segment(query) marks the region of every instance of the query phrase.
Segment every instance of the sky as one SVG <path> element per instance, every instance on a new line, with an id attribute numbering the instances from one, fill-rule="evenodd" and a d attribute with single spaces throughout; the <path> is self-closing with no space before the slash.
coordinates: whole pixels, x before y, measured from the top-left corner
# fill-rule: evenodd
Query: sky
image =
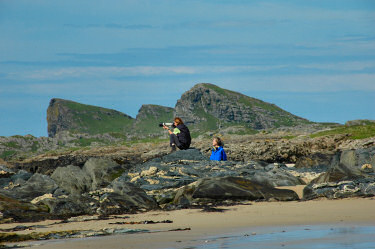
<path id="1" fill-rule="evenodd" d="M 22 135 L 47 136 L 46 111 L 51 98 L 61 98 L 117 110 L 135 117 L 142 104 L 155 104 L 173 107 L 182 94 L 198 83 L 209 83 L 275 104 L 296 115 L 318 122 L 335 122 L 342 123 L 355 119 L 375 119 L 375 0 L 319 0 L 311 1 L 289 0 L 280 1 L 264 0 L 260 1 L 230 0 L 79 0 L 0 0 L 0 136 Z"/>

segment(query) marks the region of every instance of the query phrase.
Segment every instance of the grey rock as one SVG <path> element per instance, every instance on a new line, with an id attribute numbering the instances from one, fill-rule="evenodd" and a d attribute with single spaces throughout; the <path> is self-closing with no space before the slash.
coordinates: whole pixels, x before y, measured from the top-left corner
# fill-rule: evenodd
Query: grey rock
<path id="1" fill-rule="evenodd" d="M 124 169 L 117 163 L 110 159 L 106 159 L 90 158 L 85 164 L 82 169 L 77 166 L 70 165 L 66 167 L 58 167 L 50 177 L 55 180 L 61 188 L 69 193 L 74 194 L 80 194 L 91 191 L 106 187 L 116 178 L 124 172 Z"/>
<path id="2" fill-rule="evenodd" d="M 348 150 L 338 153 L 333 157 L 332 162 L 328 171 L 322 174 L 311 182 L 311 183 L 304 188 L 304 199 L 312 199 L 320 197 L 324 197 L 333 199 L 336 198 L 372 196 L 374 195 L 375 175 L 371 168 L 374 160 L 375 148 L 371 146 L 370 148 L 354 150 Z M 369 172 L 362 169 L 362 165 L 366 163 L 371 166 Z"/>
<path id="3" fill-rule="evenodd" d="M 63 198 L 57 198 L 43 199 L 40 203 L 48 206 L 50 214 L 54 217 L 63 218 L 80 215 L 89 214 L 95 214 L 95 207 L 91 206 L 90 203 L 95 203 L 95 200 L 81 195 L 70 195 L 69 197 Z"/>
<path id="4" fill-rule="evenodd" d="M 29 180 L 32 176 L 33 174 L 30 173 L 24 170 L 19 170 L 18 172 L 11 177 L 11 180 L 15 185 L 20 184 L 20 185 L 24 183 Z"/>
<path id="5" fill-rule="evenodd" d="M 86 171 L 82 170 L 81 168 L 77 166 L 70 165 L 66 167 L 58 167 L 50 177 L 59 185 L 59 187 L 71 194 L 81 194 L 87 192 L 91 190 L 92 182 L 91 178 Z"/>
<path id="6" fill-rule="evenodd" d="M 125 201 L 129 203 L 129 206 L 134 207 L 148 209 L 152 209 L 157 207 L 155 200 L 146 194 L 145 191 L 131 183 L 127 181 L 127 178 L 120 177 L 116 179 L 108 186 L 113 189 L 115 193 L 122 197 Z"/>
<path id="7" fill-rule="evenodd" d="M 39 196 L 41 196 L 45 194 L 52 194 L 58 187 L 54 180 L 52 180 L 49 176 L 43 175 L 37 173 L 32 176 L 27 182 L 20 186 L 7 190 L 0 190 L 0 192 L 17 200 L 30 201 Z"/>
<path id="8" fill-rule="evenodd" d="M 149 197 L 143 192 L 140 193 L 141 190 L 133 186 L 132 188 L 138 193 L 121 194 L 116 192 L 110 193 L 106 193 L 100 197 L 100 206 L 97 212 L 103 215 L 119 214 L 128 213 L 133 213 L 140 210 L 149 210 L 157 208 L 157 203 L 153 199 Z"/>
<path id="9" fill-rule="evenodd" d="M 10 219 L 17 222 L 31 222 L 38 221 L 50 218 L 50 214 L 48 212 L 48 208 L 42 205 L 37 205 L 26 202 L 20 201 L 11 197 L 4 195 L 0 194 L 0 212 L 2 215 L 2 219 L 7 220 L 5 219 Z"/>
<path id="10" fill-rule="evenodd" d="M 112 181 L 121 175 L 125 170 L 118 164 L 112 160 L 108 159 L 104 159 L 90 158 L 85 164 L 83 168 L 82 168 L 87 174 L 91 179 L 91 184 L 90 189 L 94 190 L 105 187 Z"/>
<path id="11" fill-rule="evenodd" d="M 0 178 L 0 188 L 4 188 L 4 187 L 8 186 L 11 181 L 11 179 L 9 178 Z"/>
<path id="12" fill-rule="evenodd" d="M 336 182 L 371 177 L 368 173 L 362 171 L 361 168 L 363 164 L 371 164 L 373 168 L 375 165 L 375 147 L 370 147 L 372 148 L 353 150 L 348 150 L 337 153 L 333 158 L 330 166 L 326 173 L 322 174 L 318 178 L 313 180 L 312 183 Z"/>
<path id="13" fill-rule="evenodd" d="M 298 158 L 295 164 L 295 168 L 312 168 L 317 167 L 324 168 L 328 168 L 331 163 L 332 159 L 334 155 L 332 154 L 315 153 L 307 156 L 303 156 Z"/>
<path id="14" fill-rule="evenodd" d="M 306 183 L 304 181 L 288 172 L 288 171 L 280 169 L 274 169 L 272 170 L 267 172 L 261 171 L 256 171 L 254 175 L 253 176 L 248 179 L 250 179 L 263 185 L 266 185 L 274 187 L 281 186 L 289 186 L 302 185 Z"/>
<path id="15" fill-rule="evenodd" d="M 375 179 L 359 179 L 357 180 L 349 181 L 331 182 L 315 184 L 310 184 L 304 188 L 303 195 L 303 199 L 309 200 L 322 197 L 330 199 L 335 199 L 351 197 L 370 197 L 375 196 Z"/>
<path id="16" fill-rule="evenodd" d="M 372 146 L 372 147 L 353 150 L 345 150 L 341 152 L 337 153 L 335 159 L 332 164 L 334 165 L 338 163 L 338 162 L 350 168 L 356 168 L 360 169 L 364 164 L 371 164 L 374 169 L 375 165 L 375 146 Z"/>
<path id="17" fill-rule="evenodd" d="M 174 201 L 175 204 L 179 204 L 189 202 L 190 204 L 201 199 L 208 199 L 220 201 L 227 200 L 273 200 L 284 201 L 299 200 L 298 195 L 293 191 L 276 189 L 266 185 L 262 185 L 256 182 L 244 178 L 236 177 L 223 177 L 219 178 L 206 178 L 198 180 L 197 182 L 184 187 L 177 192 Z"/>
<path id="18" fill-rule="evenodd" d="M 0 165 L 0 178 L 9 178 L 13 175 L 16 173 L 12 170 L 3 165 Z"/>
<path id="19" fill-rule="evenodd" d="M 316 179 L 312 180 L 312 183 L 318 183 L 335 182 L 358 179 L 363 178 L 367 176 L 367 174 L 362 172 L 357 168 L 353 167 L 348 167 L 348 166 L 341 163 L 338 164 L 328 169 L 328 171 L 322 174 L 318 177 Z"/>

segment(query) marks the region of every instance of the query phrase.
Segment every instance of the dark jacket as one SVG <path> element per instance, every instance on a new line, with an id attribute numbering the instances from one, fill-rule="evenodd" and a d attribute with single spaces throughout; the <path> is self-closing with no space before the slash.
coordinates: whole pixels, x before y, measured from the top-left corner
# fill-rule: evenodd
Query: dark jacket
<path id="1" fill-rule="evenodd" d="M 178 140 L 180 141 L 182 149 L 188 149 L 190 146 L 191 142 L 191 138 L 189 129 L 184 124 L 180 124 L 176 127 L 180 130 L 180 133 L 177 134 Z"/>
<path id="2" fill-rule="evenodd" d="M 210 157 L 210 160 L 225 161 L 227 160 L 227 156 L 222 146 L 221 146 L 216 149 L 212 149 L 212 153 Z"/>

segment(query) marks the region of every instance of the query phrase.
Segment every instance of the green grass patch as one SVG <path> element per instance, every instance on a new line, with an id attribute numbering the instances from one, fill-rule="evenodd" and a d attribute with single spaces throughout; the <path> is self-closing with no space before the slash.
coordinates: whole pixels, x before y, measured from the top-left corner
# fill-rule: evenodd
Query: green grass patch
<path id="1" fill-rule="evenodd" d="M 199 117 L 207 119 L 205 120 L 207 121 L 202 121 L 193 128 L 196 128 L 203 131 L 213 131 L 218 129 L 219 121 L 219 119 L 208 113 L 206 113 L 202 107 L 198 107 L 200 108 L 195 109 L 195 114 Z"/>
<path id="2" fill-rule="evenodd" d="M 173 122 L 174 114 L 174 109 L 161 106 L 153 105 L 149 105 L 143 109 L 142 112 L 142 117 L 134 123 L 133 128 L 134 126 L 134 131 L 141 136 L 143 135 L 156 134 L 162 134 L 164 130 L 163 129 L 162 127 L 159 127 L 159 123 L 168 122 Z"/>
<path id="3" fill-rule="evenodd" d="M 112 174 L 111 173 L 110 180 L 112 181 L 117 178 L 121 176 L 126 170 L 124 169 L 120 170 L 119 171 Z"/>
<path id="4" fill-rule="evenodd" d="M 204 86 L 210 89 L 215 91 L 216 92 L 220 94 L 227 95 L 229 94 L 227 93 L 231 91 L 224 89 L 212 84 L 208 83 L 203 83 Z"/>
<path id="5" fill-rule="evenodd" d="M 258 131 L 250 128 L 244 127 L 246 128 L 240 129 L 237 131 L 232 131 L 228 132 L 228 134 L 239 135 L 253 135 L 258 133 Z"/>
<path id="6" fill-rule="evenodd" d="M 9 159 L 14 156 L 17 152 L 13 150 L 5 150 L 7 151 L 3 151 L 0 155 L 0 158 L 5 159 L 3 160 Z"/>
<path id="7" fill-rule="evenodd" d="M 150 137 L 151 138 L 136 139 L 127 141 L 124 145 L 131 145 L 141 143 L 154 143 L 156 144 L 169 141 L 169 137 L 168 139 L 166 138 Z"/>
<path id="8" fill-rule="evenodd" d="M 287 140 L 293 139 L 297 137 L 296 135 L 287 135 L 289 136 L 284 136 L 283 139 L 289 139 Z"/>
<path id="9" fill-rule="evenodd" d="M 62 104 L 70 109 L 72 117 L 73 124 L 70 130 L 74 132 L 80 132 L 92 134 L 101 134 L 105 133 L 114 132 L 125 133 L 130 130 L 132 123 L 133 125 L 134 119 L 120 112 L 110 109 L 88 105 L 86 105 L 70 101 L 66 101 Z"/>
<path id="10" fill-rule="evenodd" d="M 1 144 L 8 148 L 18 149 L 22 147 L 18 144 L 18 143 L 14 141 L 9 141 L 11 142 L 6 142 Z"/>
<path id="11" fill-rule="evenodd" d="M 31 151 L 34 152 L 36 152 L 39 148 L 40 146 L 38 141 L 34 141 L 31 147 Z"/>
<path id="12" fill-rule="evenodd" d="M 368 125 L 345 126 L 342 126 L 331 130 L 323 131 L 310 135 L 310 137 L 315 138 L 313 137 L 318 137 L 330 135 L 343 134 L 350 134 L 352 139 L 362 139 L 366 138 L 373 137 L 375 136 L 375 124 L 370 124 Z"/>

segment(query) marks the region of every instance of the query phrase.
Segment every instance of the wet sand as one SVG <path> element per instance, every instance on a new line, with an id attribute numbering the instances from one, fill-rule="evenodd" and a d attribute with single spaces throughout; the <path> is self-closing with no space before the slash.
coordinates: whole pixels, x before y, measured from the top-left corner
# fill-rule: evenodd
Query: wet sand
<path id="1" fill-rule="evenodd" d="M 199 209 L 190 209 L 171 211 L 156 211 L 139 214 L 129 215 L 109 220 L 101 220 L 50 225 L 46 228 L 38 228 L 32 232 L 72 230 L 98 230 L 106 228 L 148 229 L 149 233 L 128 234 L 80 239 L 56 240 L 37 242 L 39 248 L 52 248 L 56 249 L 79 248 L 183 248 L 202 243 L 202 239 L 220 234 L 230 234 L 249 229 L 255 232 L 265 227 L 284 227 L 298 225 L 366 225 L 375 226 L 375 198 L 350 198 L 350 199 L 332 200 L 322 199 L 303 202 L 249 202 L 249 205 L 241 205 L 226 207 L 220 207 L 223 212 L 203 212 Z M 138 221 L 145 220 L 161 221 L 170 219 L 173 223 L 122 225 L 112 225 L 108 223 Z M 1 224 L 0 228 L 9 228 L 21 224 Z M 188 227 L 192 230 L 180 231 L 167 231 L 174 229 L 184 229 Z M 55 221 L 46 221 L 32 224 L 50 224 Z M 29 233 L 32 231 L 22 231 L 21 233 Z"/>

